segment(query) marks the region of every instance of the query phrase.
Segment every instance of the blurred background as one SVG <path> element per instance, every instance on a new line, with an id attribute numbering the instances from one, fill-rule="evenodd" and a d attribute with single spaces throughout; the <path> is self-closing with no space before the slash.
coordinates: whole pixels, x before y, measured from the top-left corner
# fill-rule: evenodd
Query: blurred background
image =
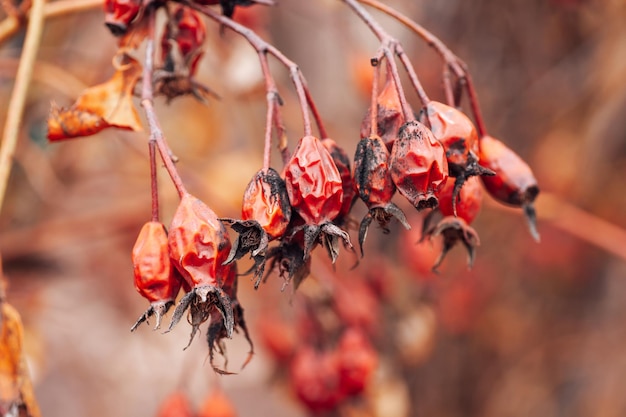
<path id="1" fill-rule="evenodd" d="M 184 352 L 190 329 L 184 322 L 168 335 L 142 326 L 131 335 L 129 328 L 148 305 L 134 290 L 130 252 L 140 227 L 151 216 L 147 134 L 108 130 L 95 136 L 51 144 L 46 140 L 46 123 L 51 101 L 68 107 L 85 88 L 111 78 L 116 45 L 98 9 L 48 20 L 29 95 L 18 149 L 0 222 L 0 251 L 9 285 L 7 299 L 21 312 L 26 332 L 26 349 L 42 414 L 50 416 L 154 416 L 167 395 L 180 388 L 197 407 L 219 384 L 241 416 L 306 416 L 310 412 L 294 395 L 292 376 L 270 348 L 271 341 L 292 341 L 296 318 L 307 304 L 323 315 L 329 299 L 368 323 L 368 336 L 377 352 L 378 366 L 364 393 L 328 414 L 346 416 L 624 416 L 623 376 L 626 372 L 626 302 L 626 196 L 623 179 L 626 173 L 626 5 L 622 0 L 396 1 L 387 2 L 432 31 L 470 66 L 489 133 L 505 142 L 531 164 L 542 191 L 537 200 L 541 243 L 534 243 L 519 210 L 503 209 L 487 196 L 475 225 L 481 242 L 473 270 L 467 271 L 464 250 L 454 247 L 436 276 L 430 270 L 437 247 L 418 244 L 421 218 L 397 197 L 414 228 L 409 232 L 395 226 L 387 236 L 374 226 L 369 232 L 365 257 L 354 270 L 355 256 L 344 250 L 334 270 L 317 249 L 311 275 L 295 293 L 274 276 L 256 292 L 246 276 L 241 278 L 239 291 L 256 349 L 254 360 L 238 376 L 216 377 L 206 361 L 208 351 L 202 335 Z M 224 217 L 239 217 L 242 192 L 253 174 L 261 167 L 266 106 L 263 80 L 255 51 L 240 37 L 208 21 L 209 38 L 198 77 L 222 97 L 205 105 L 191 98 L 155 102 L 160 120 L 188 189 Z M 359 138 L 360 124 L 369 104 L 370 59 L 379 43 L 358 18 L 339 0 L 278 0 L 276 7 L 239 9 L 235 16 L 299 64 L 331 136 L 352 156 Z M 378 22 L 401 41 L 431 97 L 443 101 L 440 58 L 408 30 L 374 10 Z M 282 109 L 291 149 L 302 134 L 301 116 L 287 70 L 272 60 L 272 69 L 285 103 Z M 4 43 L 0 52 L 0 113 L 5 115 L 24 33 L 19 33 Z M 177 195 L 164 171 L 159 174 L 163 219 L 167 225 L 177 205 Z M 237 370 L 248 349 L 242 335 L 226 342 L 230 367 Z M 359 220 L 367 209 L 358 201 L 352 215 Z M 275 151 L 272 165 L 280 171 L 281 160 Z M 268 330 L 271 321 L 286 325 Z M 367 282 L 366 291 L 351 288 Z M 359 313 L 363 303 L 374 306 Z"/>

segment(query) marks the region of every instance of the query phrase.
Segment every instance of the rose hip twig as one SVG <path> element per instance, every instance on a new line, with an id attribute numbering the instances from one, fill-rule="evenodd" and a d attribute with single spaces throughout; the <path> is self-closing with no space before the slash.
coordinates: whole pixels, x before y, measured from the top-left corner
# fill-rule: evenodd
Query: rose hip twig
<path id="1" fill-rule="evenodd" d="M 406 121 L 413 121 L 415 117 L 407 102 L 401 83 L 394 55 L 398 56 L 405 68 L 420 100 L 425 107 L 430 101 L 415 71 L 399 41 L 388 34 L 378 23 L 359 3 L 360 0 L 343 0 L 368 26 L 381 42 L 381 47 L 382 52 L 388 61 L 389 69 L 394 79 Z M 377 60 L 373 59 L 372 64 L 377 66 Z"/>
<path id="2" fill-rule="evenodd" d="M 467 70 L 467 65 L 446 46 L 440 39 L 420 25 L 406 16 L 396 10 L 377 0 L 349 0 L 352 1 L 357 1 L 372 7 L 392 17 L 413 31 L 438 53 L 447 66 L 454 74 L 458 78 L 458 83 L 466 89 L 479 136 L 483 136 L 487 134 L 484 122 L 471 76 Z M 444 86 L 446 82 L 446 74 L 444 71 Z M 446 90 L 447 99 L 449 99 L 448 93 Z"/>
<path id="3" fill-rule="evenodd" d="M 153 87 L 152 80 L 154 56 L 154 29 L 155 13 L 149 9 L 146 17 L 149 21 L 149 32 L 146 44 L 146 54 L 143 71 L 141 104 L 144 109 L 148 122 L 150 134 L 149 142 L 156 145 L 167 171 L 178 193 L 181 198 L 188 193 L 176 168 L 172 157 L 172 153 L 166 141 L 153 106 Z M 153 216 L 155 203 L 153 199 Z"/>
<path id="4" fill-rule="evenodd" d="M 311 121 L 309 111 L 313 114 L 317 126 L 321 136 L 324 137 L 326 132 L 305 80 L 297 64 L 285 56 L 282 52 L 272 45 L 264 40 L 250 29 L 220 14 L 208 7 L 200 5 L 194 2 L 185 1 L 182 3 L 189 7 L 202 13 L 213 20 L 219 23 L 224 27 L 227 27 L 245 38 L 261 57 L 268 53 L 272 55 L 289 70 L 290 76 L 294 84 L 300 105 L 303 119 L 304 136 L 308 136 L 312 134 Z M 264 75 L 266 78 L 266 87 L 268 84 L 267 76 L 264 69 Z"/>
<path id="5" fill-rule="evenodd" d="M 370 114 L 370 137 L 378 136 L 378 124 L 377 120 L 378 112 L 378 106 L 377 102 L 379 86 L 380 65 L 375 65 L 373 68 L 372 91 L 371 95 Z M 379 64 L 382 59 L 377 59 Z"/>
<path id="6" fill-rule="evenodd" d="M 157 177 L 156 154 L 156 144 L 154 140 L 150 140 L 148 144 L 149 148 L 150 167 L 151 187 L 152 211 L 152 222 L 159 222 L 159 209 L 158 188 Z"/>

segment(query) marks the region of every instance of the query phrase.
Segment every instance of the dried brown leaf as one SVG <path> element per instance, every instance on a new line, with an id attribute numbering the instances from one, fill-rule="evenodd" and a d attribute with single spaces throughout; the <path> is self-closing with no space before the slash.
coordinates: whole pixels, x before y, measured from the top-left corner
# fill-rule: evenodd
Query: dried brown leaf
<path id="1" fill-rule="evenodd" d="M 140 131 L 142 127 L 137 111 L 133 103 L 133 93 L 135 86 L 142 74 L 141 64 L 133 58 L 123 55 L 123 62 L 109 81 L 87 89 L 83 93 L 69 109 L 62 109 L 53 104 L 48 121 L 48 140 L 55 141 L 94 134 L 108 127 L 115 127 L 129 130 Z"/>

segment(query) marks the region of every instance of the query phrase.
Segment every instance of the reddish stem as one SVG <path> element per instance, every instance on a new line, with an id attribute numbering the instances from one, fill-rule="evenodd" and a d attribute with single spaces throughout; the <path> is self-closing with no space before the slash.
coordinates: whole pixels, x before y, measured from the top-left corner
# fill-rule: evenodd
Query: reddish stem
<path id="1" fill-rule="evenodd" d="M 141 104 L 144 109 L 148 122 L 150 134 L 150 140 L 155 143 L 168 173 L 180 197 L 188 194 L 185 187 L 172 159 L 172 153 L 167 143 L 159 123 L 153 104 L 153 93 L 152 78 L 153 66 L 154 44 L 154 24 L 155 14 L 148 10 L 149 34 L 147 38 L 145 62 L 143 70 L 142 91 Z"/>
<path id="2" fill-rule="evenodd" d="M 377 65 L 372 68 L 374 73 L 372 83 L 372 90 L 370 110 L 370 137 L 378 136 L 378 126 L 377 122 L 378 110 L 378 105 L 377 100 L 379 87 L 380 67 L 382 60 L 377 58 L 376 61 Z"/>
<path id="3" fill-rule="evenodd" d="M 419 81 L 417 76 L 398 41 L 387 33 L 378 23 L 358 2 L 358 0 L 343 0 L 368 26 L 381 42 L 381 48 L 388 61 L 389 69 L 394 79 L 400 102 L 406 121 L 411 121 L 415 119 L 414 115 L 407 102 L 401 83 L 394 54 L 400 58 L 407 70 L 420 99 L 424 105 L 430 101 L 426 95 L 424 90 Z"/>
<path id="4" fill-rule="evenodd" d="M 446 99 L 446 103 L 450 106 L 456 107 L 455 102 L 454 95 L 450 70 L 448 65 L 444 63 L 444 67 L 442 71 L 443 81 L 443 86 Z"/>
<path id="5" fill-rule="evenodd" d="M 302 79 L 303 85 L 304 85 L 307 102 L 312 113 L 317 126 L 320 137 L 320 139 L 328 138 L 328 135 L 323 123 L 322 119 L 314 102 L 312 96 L 304 79 Z"/>
<path id="6" fill-rule="evenodd" d="M 252 30 L 218 13 L 209 7 L 200 5 L 194 2 L 184 1 L 183 4 L 205 15 L 215 21 L 244 37 L 258 53 L 268 53 L 272 55 L 289 70 L 290 75 L 295 87 L 302 113 L 304 134 L 306 136 L 312 135 L 311 122 L 309 112 L 311 108 L 308 104 L 307 89 L 303 81 L 304 79 L 297 64 L 289 59 L 278 49 L 261 38 Z"/>
<path id="7" fill-rule="evenodd" d="M 275 113 L 279 112 L 280 99 L 278 93 L 275 82 L 270 72 L 266 54 L 259 51 L 258 53 L 261 67 L 264 77 L 266 85 L 267 113 L 266 117 L 265 138 L 263 162 L 263 172 L 266 174 L 271 164 L 271 153 L 272 131 L 275 119 L 274 117 Z"/>
<path id="8" fill-rule="evenodd" d="M 484 122 L 473 83 L 465 63 L 448 48 L 440 39 L 420 25 L 406 16 L 396 10 L 377 0 L 354 0 L 372 7 L 394 18 L 412 30 L 440 55 L 442 59 L 453 72 L 458 79 L 460 83 L 464 84 L 468 94 L 478 133 L 481 137 L 487 134 Z"/>
<path id="9" fill-rule="evenodd" d="M 149 148 L 150 168 L 151 186 L 152 208 L 152 222 L 159 222 L 159 207 L 158 188 L 157 177 L 156 154 L 156 143 L 153 139 L 148 142 Z"/>

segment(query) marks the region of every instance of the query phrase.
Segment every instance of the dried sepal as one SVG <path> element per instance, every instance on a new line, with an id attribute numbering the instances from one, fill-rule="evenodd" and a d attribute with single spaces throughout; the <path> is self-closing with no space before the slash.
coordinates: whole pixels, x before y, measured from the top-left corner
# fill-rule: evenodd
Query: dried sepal
<path id="1" fill-rule="evenodd" d="M 142 70 L 141 64 L 133 58 L 124 54 L 117 70 L 110 80 L 102 84 L 86 89 L 73 105 L 67 109 L 60 108 L 53 103 L 48 120 L 48 140 L 56 141 L 95 134 L 108 127 L 113 127 L 137 131 L 141 131 L 142 127 L 138 114 L 133 102 L 133 92 L 136 84 L 141 76 Z"/>
<path id="2" fill-rule="evenodd" d="M 266 172 L 262 170 L 258 171 L 248 185 L 244 193 L 242 208 L 242 220 L 224 218 L 219 220 L 231 227 L 238 234 L 225 264 L 231 263 L 249 253 L 254 262 L 253 267 L 247 272 L 254 272 L 255 288 L 259 286 L 263 276 L 265 264 L 265 258 L 269 241 L 283 236 L 288 227 L 291 216 L 291 207 L 284 182 L 277 172 L 270 167 Z"/>
<path id="3" fill-rule="evenodd" d="M 267 256 L 269 267 L 264 278 L 264 282 L 275 267 L 278 271 L 279 277 L 283 279 L 283 285 L 280 291 L 283 291 L 290 282 L 293 282 L 295 290 L 310 273 L 311 258 L 304 255 L 304 249 L 301 243 L 294 241 L 290 242 L 283 242 L 278 246 L 269 249 Z"/>
<path id="4" fill-rule="evenodd" d="M 476 247 L 480 245 L 480 240 L 477 232 L 463 219 L 459 217 L 449 216 L 442 217 L 438 210 L 433 210 L 424 218 L 423 232 L 422 241 L 426 238 L 432 239 L 441 235 L 443 238 L 443 244 L 442 251 L 435 262 L 432 268 L 432 272 L 437 272 L 438 268 L 444 260 L 446 254 L 460 241 L 466 249 L 468 257 L 467 264 L 470 269 L 473 265 L 475 257 Z M 439 216 L 440 220 L 436 221 Z"/>

